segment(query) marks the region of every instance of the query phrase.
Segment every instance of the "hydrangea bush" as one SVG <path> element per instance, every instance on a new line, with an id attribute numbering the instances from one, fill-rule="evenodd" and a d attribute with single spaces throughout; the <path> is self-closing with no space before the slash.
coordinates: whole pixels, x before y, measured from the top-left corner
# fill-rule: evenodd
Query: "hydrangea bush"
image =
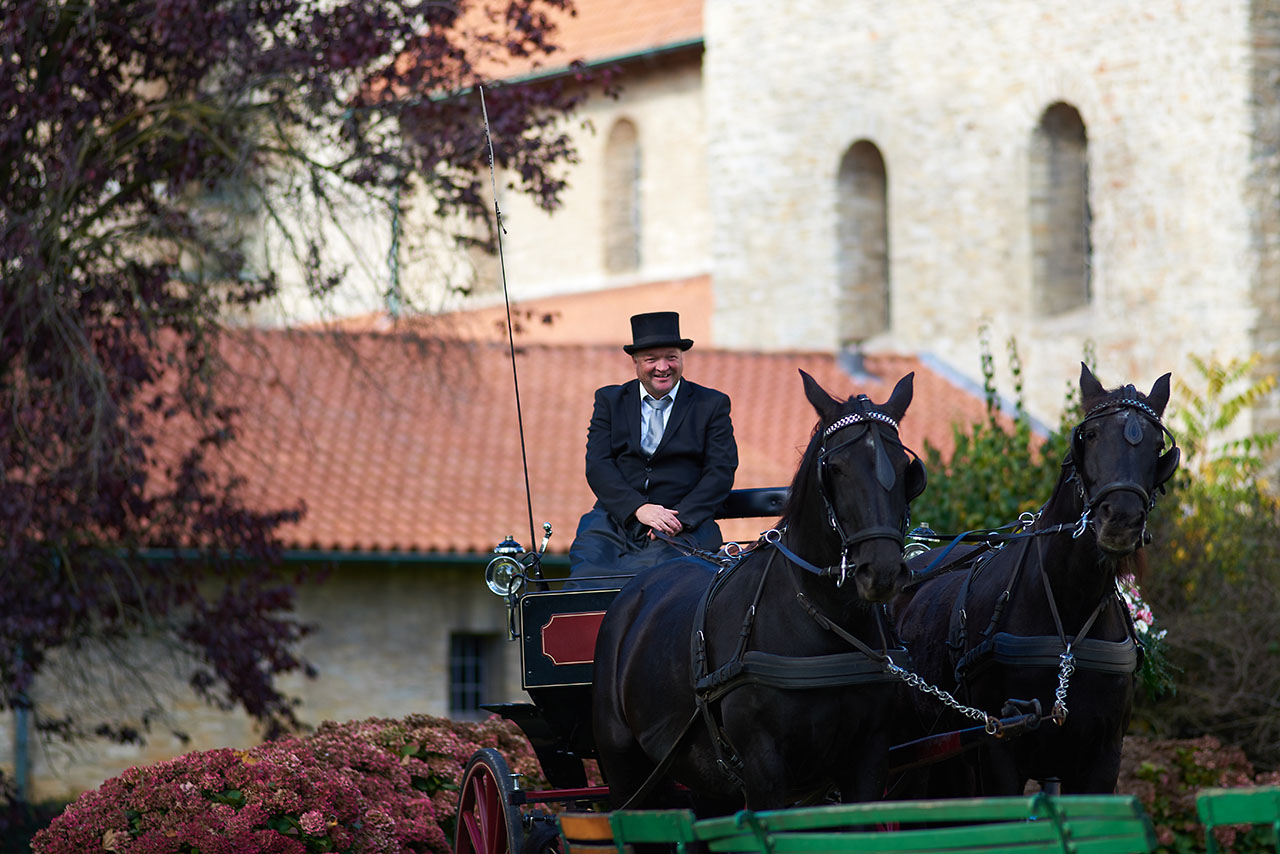
<path id="1" fill-rule="evenodd" d="M 265 743 L 249 750 L 222 749 L 188 754 L 170 761 L 131 769 L 81 796 L 32 841 L 36 854 L 83 854 L 90 851 L 123 854 L 309 854 L 313 852 L 450 852 L 461 781 L 466 763 L 478 748 L 495 747 L 531 787 L 546 785 L 531 747 L 513 724 L 494 717 L 474 724 L 416 714 L 406 718 L 323 724 L 313 735 Z"/>
<path id="2" fill-rule="evenodd" d="M 1196 797 L 1201 788 L 1218 787 L 1228 788 L 1261 785 L 1280 785 L 1280 772 L 1257 774 L 1242 748 L 1224 745 L 1212 736 L 1189 739 L 1154 739 L 1130 735 L 1125 739 L 1118 791 L 1138 796 L 1152 819 L 1158 838 L 1157 854 L 1186 854 L 1205 851 L 1204 829 L 1196 810 Z M 1259 854 L 1276 851 L 1270 827 L 1219 827 L 1214 831 L 1221 850 L 1238 854 Z"/>

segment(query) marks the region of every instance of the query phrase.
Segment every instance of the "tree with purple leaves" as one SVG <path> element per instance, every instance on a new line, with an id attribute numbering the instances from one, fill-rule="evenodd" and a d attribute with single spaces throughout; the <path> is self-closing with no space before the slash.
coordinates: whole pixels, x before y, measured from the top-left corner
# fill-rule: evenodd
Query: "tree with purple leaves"
<path id="1" fill-rule="evenodd" d="M 280 555 L 276 528 L 304 508 L 252 506 L 219 452 L 236 439 L 237 410 L 213 393 L 219 372 L 218 341 L 228 316 L 276 297 L 290 276 L 320 299 L 342 284 L 345 271 L 325 253 L 325 229 L 345 198 L 392 205 L 411 182 L 436 204 L 437 221 L 460 226 L 446 237 L 469 244 L 491 242 L 486 125 L 474 87 L 518 69 L 526 84 L 484 85 L 497 167 L 546 208 L 554 208 L 573 154 L 563 123 L 585 91 L 585 72 L 559 59 L 548 14 L 567 9 L 570 0 L 488 0 L 409 3 L 392 0 L 6 0 L 0 35 L 0 333 L 0 710 L 24 709 L 45 732 L 139 739 L 148 720 L 49 716 L 29 707 L 32 682 L 53 656 L 147 640 L 192 656 L 191 686 L 225 709 L 240 705 L 271 733 L 295 724 L 292 702 L 275 685 L 278 675 L 308 668 L 293 652 L 305 628 L 292 613 L 294 578 L 266 568 Z M 245 227 L 245 212 L 279 237 L 289 260 L 259 250 L 262 231 Z M 559 75 L 523 73 L 539 67 L 568 69 Z"/>

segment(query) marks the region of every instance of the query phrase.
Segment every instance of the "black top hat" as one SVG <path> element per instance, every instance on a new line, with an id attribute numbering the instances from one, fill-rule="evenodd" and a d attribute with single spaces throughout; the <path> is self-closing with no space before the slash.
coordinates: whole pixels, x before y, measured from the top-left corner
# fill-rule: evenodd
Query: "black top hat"
<path id="1" fill-rule="evenodd" d="M 688 350 L 693 344 L 693 340 L 681 338 L 679 330 L 679 316 L 677 312 L 655 312 L 633 315 L 630 319 L 634 343 L 622 347 L 626 353 L 631 354 L 647 349 L 663 347 L 677 347 L 682 350 Z"/>

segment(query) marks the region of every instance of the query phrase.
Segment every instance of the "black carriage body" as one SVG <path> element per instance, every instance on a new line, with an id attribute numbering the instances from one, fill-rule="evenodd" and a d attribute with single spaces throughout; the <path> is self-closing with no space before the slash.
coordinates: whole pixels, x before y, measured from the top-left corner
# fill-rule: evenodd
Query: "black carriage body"
<path id="1" fill-rule="evenodd" d="M 529 740 L 550 783 L 555 789 L 576 789 L 587 785 L 582 760 L 595 758 L 596 750 L 592 732 L 591 694 L 595 640 L 608 607 L 621 588 L 595 590 L 548 590 L 523 593 L 517 602 L 521 649 L 522 684 L 533 703 L 487 704 L 483 707 L 517 723 Z M 733 490 L 715 515 L 717 519 L 777 517 L 781 513 L 788 490 L 776 487 Z"/>
<path id="2" fill-rule="evenodd" d="M 533 703 L 487 704 L 486 708 L 516 723 L 529 739 L 550 785 L 558 789 L 576 789 L 587 785 L 582 760 L 596 757 L 591 727 L 591 691 L 595 640 L 604 614 L 620 589 L 579 591 L 543 591 L 524 594 L 519 602 L 522 684 Z"/>
<path id="3" fill-rule="evenodd" d="M 591 685 L 595 639 L 606 611 L 620 589 L 533 592 L 525 595 L 520 599 L 522 686 L 526 691 L 543 689 Z"/>

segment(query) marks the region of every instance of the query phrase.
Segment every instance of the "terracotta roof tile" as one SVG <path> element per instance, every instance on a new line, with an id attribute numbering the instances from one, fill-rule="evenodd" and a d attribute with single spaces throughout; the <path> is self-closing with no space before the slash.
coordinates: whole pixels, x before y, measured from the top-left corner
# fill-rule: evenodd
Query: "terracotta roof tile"
<path id="1" fill-rule="evenodd" d="M 703 0 L 574 0 L 572 12 L 548 9 L 546 18 L 555 28 L 548 41 L 556 48 L 551 54 L 532 57 L 478 57 L 475 71 L 485 79 L 508 79 L 559 72 L 580 59 L 590 64 L 615 61 L 634 55 L 651 53 L 661 49 L 700 43 L 703 36 Z M 502 42 L 506 37 L 503 19 L 493 17 L 485 4 L 472 4 L 464 10 L 457 31 L 468 35 L 477 44 Z M 394 66 L 398 73 L 406 73 L 420 58 L 414 50 L 408 50 L 397 57 Z M 375 98 L 385 94 L 386 78 L 376 74 L 368 82 L 366 94 Z"/>
<path id="2" fill-rule="evenodd" d="M 703 0 L 575 0 L 576 16 L 557 15 L 553 17 L 558 27 L 554 40 L 568 58 L 592 61 L 612 58 L 699 39 L 703 36 Z"/>
<path id="3" fill-rule="evenodd" d="M 714 311 L 714 292 L 709 274 L 686 278 L 511 301 L 512 324 L 517 344 L 609 344 L 630 339 L 629 317 L 636 313 L 678 309 L 682 335 L 705 347 L 712 339 L 712 319 Z M 328 319 L 304 328 L 319 331 L 409 333 L 426 336 L 505 342 L 507 337 L 507 309 L 501 304 L 446 313 L 391 316 L 383 312 Z"/>
<path id="4" fill-rule="evenodd" d="M 393 552 L 488 552 L 506 533 L 527 540 L 529 524 L 510 361 L 506 344 L 470 341 L 423 343 L 398 335 L 256 330 L 239 336 L 223 347 L 236 375 L 223 392 L 245 407 L 243 441 L 231 460 L 248 479 L 248 498 L 262 507 L 306 505 L 305 517 L 282 532 L 289 547 Z M 740 457 L 736 486 L 784 486 L 789 482 L 817 418 L 804 397 L 797 369 L 804 368 L 835 396 L 864 393 L 883 401 L 901 375 L 915 370 L 915 400 L 902 426 L 904 441 L 921 451 L 925 440 L 949 453 L 953 423 L 981 419 L 983 403 L 909 355 L 867 356 L 867 370 L 884 380 L 849 378 L 830 354 L 720 351 L 696 347 L 686 356 L 686 376 L 730 394 Z M 583 473 L 586 432 L 595 388 L 633 377 L 632 363 L 617 345 L 531 345 L 519 348 L 517 362 L 535 524 L 553 523 L 552 551 L 567 551 L 579 517 L 594 502 Z M 725 535 L 732 539 L 752 538 L 762 527 L 760 519 L 725 522 Z"/>

